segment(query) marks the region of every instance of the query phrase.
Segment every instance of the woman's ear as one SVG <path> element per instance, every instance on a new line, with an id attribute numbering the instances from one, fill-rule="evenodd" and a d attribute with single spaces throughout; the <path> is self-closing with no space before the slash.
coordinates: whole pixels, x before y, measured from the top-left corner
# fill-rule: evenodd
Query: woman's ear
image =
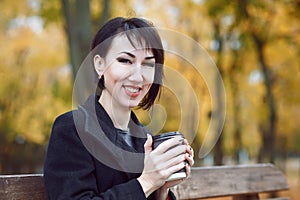
<path id="1" fill-rule="evenodd" d="M 104 61 L 102 57 L 101 56 L 97 54 L 98 55 L 95 55 L 93 60 L 94 62 L 94 66 L 95 70 L 97 73 L 99 78 L 103 75 L 105 66 L 104 63 Z"/>

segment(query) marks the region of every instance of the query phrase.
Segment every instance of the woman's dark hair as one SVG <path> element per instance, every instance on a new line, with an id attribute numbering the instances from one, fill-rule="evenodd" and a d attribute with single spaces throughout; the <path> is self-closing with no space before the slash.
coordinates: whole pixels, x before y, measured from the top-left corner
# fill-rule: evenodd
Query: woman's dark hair
<path id="1" fill-rule="evenodd" d="M 98 53 L 101 57 L 105 57 L 108 51 L 111 44 L 113 38 L 119 34 L 125 34 L 133 47 L 138 43 L 139 45 L 143 46 L 148 50 L 152 51 L 155 58 L 155 72 L 154 81 L 150 89 L 146 95 L 139 104 L 139 108 L 148 109 L 153 105 L 156 98 L 160 96 L 163 75 L 164 53 L 162 43 L 160 37 L 152 23 L 144 19 L 138 18 L 126 18 L 118 17 L 110 20 L 102 26 L 96 34 L 94 38 L 91 46 L 93 53 L 93 57 Z M 104 77 L 102 76 L 98 83 L 99 90 L 102 91 L 104 88 Z"/>

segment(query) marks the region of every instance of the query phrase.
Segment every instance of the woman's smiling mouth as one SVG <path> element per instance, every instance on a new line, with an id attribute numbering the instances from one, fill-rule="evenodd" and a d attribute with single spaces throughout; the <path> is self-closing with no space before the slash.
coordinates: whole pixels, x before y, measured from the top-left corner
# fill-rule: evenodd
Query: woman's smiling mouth
<path id="1" fill-rule="evenodd" d="M 125 93 L 129 96 L 135 98 L 139 96 L 140 92 L 142 89 L 142 87 L 130 86 L 123 86 L 125 90 Z"/>

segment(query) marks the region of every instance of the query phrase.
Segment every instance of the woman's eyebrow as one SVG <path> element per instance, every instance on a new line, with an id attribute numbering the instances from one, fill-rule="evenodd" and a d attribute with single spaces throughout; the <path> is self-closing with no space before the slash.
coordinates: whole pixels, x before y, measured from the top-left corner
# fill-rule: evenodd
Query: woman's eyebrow
<path id="1" fill-rule="evenodd" d="M 119 54 L 124 54 L 122 53 L 126 54 L 131 57 L 133 58 L 137 57 L 135 55 L 129 52 L 122 52 Z"/>
<path id="2" fill-rule="evenodd" d="M 129 52 L 122 52 L 119 54 L 125 54 L 133 58 L 137 57 L 133 54 Z M 145 60 L 155 59 L 155 57 L 153 56 L 148 56 L 150 57 L 145 57 Z"/>

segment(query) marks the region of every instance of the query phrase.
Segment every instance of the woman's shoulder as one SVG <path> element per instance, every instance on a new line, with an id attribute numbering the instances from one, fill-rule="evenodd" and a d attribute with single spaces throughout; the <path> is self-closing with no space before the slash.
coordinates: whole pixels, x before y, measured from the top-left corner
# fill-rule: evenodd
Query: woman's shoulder
<path id="1" fill-rule="evenodd" d="M 73 113 L 76 111 L 69 111 L 67 112 L 62 114 L 56 117 L 56 118 L 54 122 L 53 127 L 70 126 L 74 125 L 74 120 Z"/>
<path id="2" fill-rule="evenodd" d="M 80 139 L 79 139 L 77 127 L 74 121 L 74 112 L 77 112 L 75 111 L 69 111 L 58 116 L 55 120 L 53 124 L 51 133 L 50 138 L 50 143 L 54 144 L 55 143 L 63 144 L 67 146 L 67 143 L 80 143 Z M 53 145 L 56 146 L 56 145 L 57 144 Z"/>
<path id="3" fill-rule="evenodd" d="M 56 117 L 52 126 L 52 130 L 51 135 L 60 137 L 63 135 L 66 137 L 78 137 L 78 130 L 79 126 L 78 121 L 84 121 L 83 119 L 79 120 L 78 115 L 78 110 L 71 110 Z"/>

